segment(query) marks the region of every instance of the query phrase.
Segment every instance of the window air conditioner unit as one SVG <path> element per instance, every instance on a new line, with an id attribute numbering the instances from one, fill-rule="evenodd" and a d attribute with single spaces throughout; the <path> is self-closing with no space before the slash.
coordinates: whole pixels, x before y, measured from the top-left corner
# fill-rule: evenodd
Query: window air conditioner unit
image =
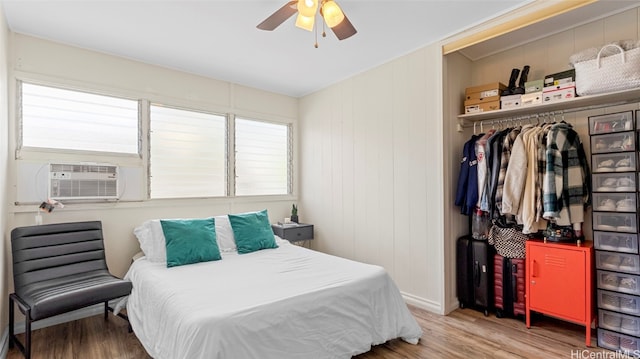
<path id="1" fill-rule="evenodd" d="M 49 165 L 49 198 L 58 200 L 93 199 L 118 199 L 118 166 L 105 164 L 69 164 L 53 163 Z"/>

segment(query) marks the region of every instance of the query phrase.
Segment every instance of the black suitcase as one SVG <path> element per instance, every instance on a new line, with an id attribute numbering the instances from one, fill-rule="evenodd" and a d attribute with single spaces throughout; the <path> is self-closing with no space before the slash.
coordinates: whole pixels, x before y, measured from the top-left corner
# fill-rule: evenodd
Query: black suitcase
<path id="1" fill-rule="evenodd" d="M 470 307 L 474 305 L 473 273 L 470 269 L 470 264 L 472 260 L 471 246 L 472 236 L 464 236 L 459 238 L 458 239 L 456 245 L 456 285 L 458 301 L 461 308 Z"/>
<path id="2" fill-rule="evenodd" d="M 496 315 L 499 319 L 505 316 L 514 317 L 520 315 L 525 316 L 525 258 L 505 258 L 496 253 L 494 256 L 494 302 L 496 310 Z"/>
<path id="3" fill-rule="evenodd" d="M 493 259 L 493 247 L 488 244 L 486 240 L 475 240 L 469 236 L 462 236 L 457 241 L 456 257 L 457 259 L 457 293 L 459 302 L 461 307 L 475 307 L 483 310 L 487 317 L 493 305 L 493 264 L 489 261 Z"/>

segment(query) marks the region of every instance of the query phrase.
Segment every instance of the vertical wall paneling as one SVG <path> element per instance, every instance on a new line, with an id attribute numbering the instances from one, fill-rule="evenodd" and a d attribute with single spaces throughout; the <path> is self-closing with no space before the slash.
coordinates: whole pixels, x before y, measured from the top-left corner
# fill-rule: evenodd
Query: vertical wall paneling
<path id="1" fill-rule="evenodd" d="M 322 157 L 323 139 L 329 135 L 310 136 L 311 133 L 322 134 L 326 132 L 325 128 L 329 119 L 327 112 L 331 107 L 321 105 L 325 103 L 331 103 L 331 91 L 323 90 L 315 95 L 324 100 L 309 104 L 307 108 L 301 107 L 299 117 L 306 120 L 299 121 L 300 152 L 300 172 L 306 174 L 300 177 L 300 186 L 305 198 L 304 202 L 300 201 L 298 205 L 300 220 L 307 223 L 316 223 L 323 214 L 323 204 L 320 189 L 316 192 L 305 192 L 304 189 L 308 187 L 320 188 L 323 181 L 327 180 L 322 167 Z M 323 228 L 315 226 L 315 239 L 330 234 L 335 227 L 339 227 L 341 218 L 337 217 L 331 225 Z M 322 251 L 328 251 L 326 244 L 319 240 L 314 240 L 313 246 Z"/>
<path id="2" fill-rule="evenodd" d="M 618 14 L 609 17 L 604 20 L 604 42 L 608 42 L 620 40 L 633 39 L 637 39 L 639 25 L 638 24 L 638 9 L 634 9 Z"/>
<path id="3" fill-rule="evenodd" d="M 5 328 L 8 322 L 7 315 L 8 302 L 5 293 L 8 293 L 8 283 L 7 274 L 5 270 L 9 246 L 8 247 L 6 238 L 8 234 L 7 223 L 8 212 L 7 207 L 9 202 L 7 193 L 9 189 L 6 175 L 9 161 L 9 148 L 7 144 L 9 143 L 8 96 L 8 67 L 9 39 L 9 32 L 3 11 L 0 5 L 0 143 L 6 144 L 0 148 L 0 171 L 3 175 L 0 178 L 0 233 L 4 239 L 3 243 L 0 247 L 0 292 L 2 295 L 0 301 L 1 308 L 0 313 L 0 328 Z"/>
<path id="4" fill-rule="evenodd" d="M 442 99 L 439 89 L 442 82 L 441 47 L 420 50 L 300 99 L 300 128 L 302 132 L 301 198 L 303 207 L 308 209 L 311 221 L 316 225 L 315 248 L 326 252 L 382 266 L 390 273 L 408 300 L 436 312 L 442 311 L 443 224 L 442 127 Z"/>
<path id="5" fill-rule="evenodd" d="M 411 262 L 405 259 L 411 257 L 412 249 L 405 239 L 410 238 L 411 214 L 410 204 L 413 198 L 407 189 L 410 188 L 410 159 L 407 155 L 410 151 L 410 131 L 409 124 L 411 120 L 411 98 L 406 94 L 410 91 L 409 86 L 412 75 L 408 58 L 404 57 L 394 62 L 393 67 L 394 72 L 392 98 L 394 118 L 393 125 L 393 142 L 394 146 L 393 157 L 393 172 L 394 176 L 393 199 L 393 220 L 383 222 L 393 227 L 393 234 L 394 244 L 393 257 L 396 282 L 400 288 L 410 288 L 412 278 L 404 273 L 411 273 Z"/>
<path id="6" fill-rule="evenodd" d="M 572 32 L 562 32 L 548 37 L 525 46 L 525 50 L 527 53 L 527 60 L 534 58 L 540 58 L 545 60 L 540 62 L 540 66 L 535 73 L 536 77 L 530 77 L 531 80 L 544 78 L 546 74 L 554 73 L 570 69 L 569 58 L 575 51 L 573 44 L 575 36 Z M 542 46 L 535 46 L 537 45 L 544 45 Z"/>
<path id="7" fill-rule="evenodd" d="M 355 125 L 353 120 L 354 108 L 354 80 L 348 80 L 339 85 L 339 89 L 338 94 L 341 111 L 342 129 L 341 145 L 342 167 L 335 175 L 342 179 L 342 225 L 339 229 L 339 233 L 335 233 L 337 237 L 343 236 L 347 238 L 354 238 L 356 232 L 355 215 L 356 208 L 355 201 L 355 189 L 357 185 L 355 179 L 355 166 L 356 166 L 354 137 L 355 135 Z M 342 246 L 342 250 L 351 258 L 355 258 L 356 246 L 354 241 L 339 241 Z"/>
<path id="8" fill-rule="evenodd" d="M 421 273 L 425 278 L 424 282 L 415 284 L 417 294 L 431 303 L 436 303 L 442 313 L 444 285 L 443 271 L 444 253 L 444 220 L 443 216 L 444 198 L 443 136 L 442 59 L 441 47 L 433 45 L 411 54 L 416 71 L 416 87 L 413 93 L 416 112 L 415 131 L 411 131 L 414 137 L 411 142 L 416 145 L 415 152 L 418 166 L 412 180 L 419 193 L 424 191 L 424 195 L 415 196 L 423 201 L 411 201 L 414 206 L 415 233 L 412 237 L 417 253 L 428 253 L 425 258 L 413 258 L 416 273 Z"/>
<path id="9" fill-rule="evenodd" d="M 443 240 L 437 236 L 441 224 L 431 223 L 433 218 L 429 218 L 431 205 L 436 210 L 442 204 L 435 202 L 428 203 L 429 187 L 438 187 L 438 177 L 442 177 L 436 164 L 430 161 L 436 159 L 437 154 L 432 151 L 428 153 L 432 146 L 438 142 L 437 131 L 433 131 L 426 125 L 433 126 L 437 118 L 429 117 L 427 111 L 427 106 L 436 106 L 436 101 L 433 97 L 433 91 L 427 91 L 427 83 L 426 72 L 427 66 L 438 66 L 433 63 L 427 64 L 426 50 L 420 50 L 409 55 L 409 66 L 411 73 L 411 79 L 404 94 L 409 97 L 410 104 L 409 127 L 409 150 L 408 154 L 410 167 L 409 186 L 411 198 L 409 202 L 409 216 L 408 221 L 410 225 L 409 238 L 404 240 L 404 245 L 408 245 L 411 249 L 410 264 L 410 272 L 402 275 L 422 274 L 414 277 L 409 288 L 420 297 L 427 299 L 427 295 L 433 294 L 435 298 L 428 298 L 439 303 L 436 295 L 442 290 L 436 286 L 432 287 L 433 282 L 439 279 L 428 277 L 422 269 L 426 266 L 431 267 L 434 273 L 439 272 L 437 257 L 431 258 L 427 253 L 427 242 L 435 242 Z"/>
<path id="10" fill-rule="evenodd" d="M 329 129 L 327 141 L 323 145 L 321 153 L 327 153 L 326 160 L 323 159 L 323 174 L 325 172 L 322 193 L 327 193 L 326 198 L 328 201 L 328 209 L 335 214 L 337 219 L 333 225 L 326 229 L 334 235 L 344 229 L 346 216 L 343 199 L 345 194 L 344 181 L 342 174 L 343 164 L 349 154 L 343 150 L 344 118 L 345 118 L 344 111 L 339 100 L 342 94 L 342 87 L 330 92 L 331 102 L 335 102 L 338 106 L 330 106 L 326 109 L 330 111 L 325 120 Z M 347 243 L 337 243 L 338 247 L 343 247 Z"/>

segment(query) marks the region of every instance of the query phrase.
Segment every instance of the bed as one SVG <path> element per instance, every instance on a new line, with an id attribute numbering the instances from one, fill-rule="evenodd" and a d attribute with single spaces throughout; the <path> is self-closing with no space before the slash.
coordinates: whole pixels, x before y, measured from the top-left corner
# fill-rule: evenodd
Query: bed
<path id="1" fill-rule="evenodd" d="M 156 359 L 203 358 L 346 358 L 369 351 L 372 346 L 398 337 L 415 345 L 422 334 L 422 330 L 410 313 L 395 284 L 383 268 L 325 254 L 298 246 L 274 236 L 275 247 L 239 254 L 224 233 L 224 216 L 219 216 L 215 225 L 221 260 L 206 261 L 170 267 L 164 262 L 154 259 L 149 247 L 144 256 L 134 261 L 125 277 L 133 283 L 133 291 L 126 301 L 127 313 L 134 332 L 148 353 Z M 153 223 L 147 230 L 153 233 Z"/>

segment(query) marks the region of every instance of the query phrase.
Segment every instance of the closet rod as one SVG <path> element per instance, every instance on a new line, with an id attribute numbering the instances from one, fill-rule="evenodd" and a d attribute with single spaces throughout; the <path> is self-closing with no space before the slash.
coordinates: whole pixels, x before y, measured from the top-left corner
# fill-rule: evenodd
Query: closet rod
<path id="1" fill-rule="evenodd" d="M 497 125 L 499 126 L 507 123 L 514 122 L 527 122 L 531 124 L 539 124 L 541 120 L 545 122 L 549 119 L 553 119 L 553 123 L 557 121 L 556 117 L 561 116 L 561 121 L 563 121 L 566 111 L 551 111 L 547 112 L 511 117 L 491 119 L 489 120 L 475 121 L 473 124 L 473 129 L 474 133 L 477 133 L 477 129 L 476 125 L 479 124 L 480 126 L 480 133 L 484 132 L 484 126 L 490 126 L 493 128 Z"/>
<path id="2" fill-rule="evenodd" d="M 481 128 L 487 123 L 491 126 L 501 122 L 510 122 L 528 120 L 532 117 L 536 118 L 562 115 L 570 113 L 599 109 L 606 107 L 615 106 L 633 103 L 637 103 L 638 99 L 636 98 L 620 101 L 615 101 L 604 103 L 564 109 L 556 111 L 550 111 L 534 112 L 527 114 L 516 116 L 502 116 L 498 113 L 496 113 L 496 118 L 487 120 L 473 121 L 465 120 L 461 125 L 459 122 L 459 128 L 468 128 L 473 125 L 475 133 L 476 124 L 480 123 Z"/>

